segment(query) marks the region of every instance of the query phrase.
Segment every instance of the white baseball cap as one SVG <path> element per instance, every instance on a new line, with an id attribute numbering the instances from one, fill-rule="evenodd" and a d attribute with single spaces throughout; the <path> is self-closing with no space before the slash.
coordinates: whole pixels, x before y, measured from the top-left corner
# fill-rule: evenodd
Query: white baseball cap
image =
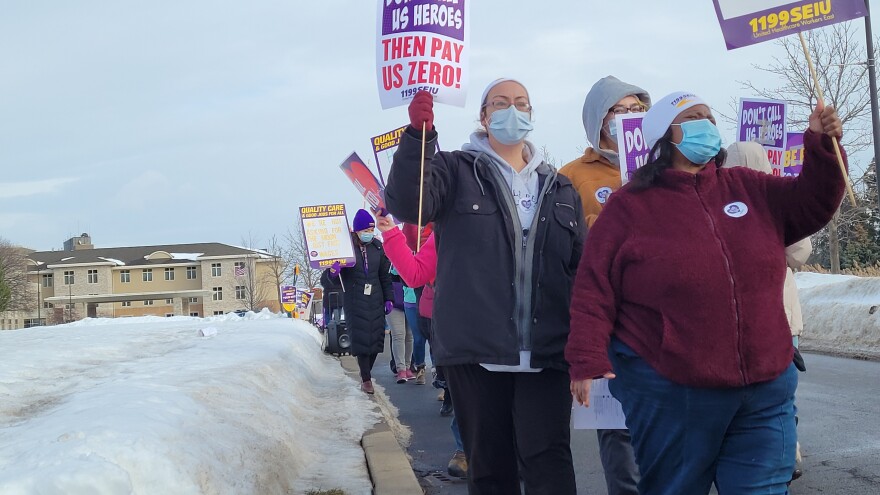
<path id="1" fill-rule="evenodd" d="M 680 91 L 669 94 L 653 104 L 644 117 L 642 123 L 642 133 L 648 147 L 652 148 L 659 139 L 663 137 L 676 117 L 682 112 L 696 105 L 708 105 L 705 101 L 692 93 Z"/>

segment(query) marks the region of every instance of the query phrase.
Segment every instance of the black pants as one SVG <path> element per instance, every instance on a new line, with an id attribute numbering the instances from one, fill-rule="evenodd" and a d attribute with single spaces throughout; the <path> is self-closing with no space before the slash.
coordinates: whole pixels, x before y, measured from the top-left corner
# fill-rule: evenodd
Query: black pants
<path id="1" fill-rule="evenodd" d="M 369 355 L 360 355 L 356 356 L 357 361 L 359 368 L 362 382 L 371 381 L 371 370 L 374 365 L 377 358 L 378 354 L 371 354 Z"/>
<path id="2" fill-rule="evenodd" d="M 570 420 L 572 401 L 569 389 L 569 377 L 567 373 L 547 369 L 539 373 L 511 372 L 490 372 L 476 363 L 443 367 L 455 405 L 455 410 L 468 462 L 468 489 L 470 495 L 503 495 L 520 494 L 520 479 L 528 495 L 574 495 L 577 491 L 570 447 Z"/>

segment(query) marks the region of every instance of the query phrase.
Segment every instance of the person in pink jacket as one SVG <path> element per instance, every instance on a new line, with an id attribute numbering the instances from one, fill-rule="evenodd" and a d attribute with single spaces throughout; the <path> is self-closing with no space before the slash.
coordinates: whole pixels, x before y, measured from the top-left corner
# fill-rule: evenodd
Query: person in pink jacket
<path id="1" fill-rule="evenodd" d="M 377 215 L 377 227 L 382 234 L 385 252 L 391 262 L 396 268 L 401 277 L 409 287 L 421 287 L 434 282 L 437 270 L 437 257 L 433 232 L 415 255 L 407 244 L 405 235 L 394 223 L 391 217 L 381 210 Z M 458 477 L 467 477 L 467 463 L 457 423 L 453 415 L 451 427 L 456 444 L 456 450 L 448 464 L 447 469 L 450 475 Z M 432 308 L 423 308 L 424 296 L 420 300 L 420 314 L 425 318 L 421 321 L 430 321 Z M 449 402 L 449 412 L 454 414 L 450 395 L 447 391 L 444 396 Z M 442 369 L 438 369 L 438 378 L 443 382 Z"/>

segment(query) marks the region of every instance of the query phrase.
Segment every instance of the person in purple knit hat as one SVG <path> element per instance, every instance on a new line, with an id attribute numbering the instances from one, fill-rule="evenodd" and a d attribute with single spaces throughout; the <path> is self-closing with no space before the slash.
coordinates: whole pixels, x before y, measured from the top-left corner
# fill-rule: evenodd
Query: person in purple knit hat
<path id="1" fill-rule="evenodd" d="M 337 261 L 321 275 L 321 284 L 326 292 L 340 291 L 344 292 L 343 305 L 347 326 L 351 339 L 351 354 L 356 357 L 359 366 L 362 384 L 360 389 L 369 394 L 374 394 L 371 371 L 377 357 L 384 350 L 385 330 L 385 316 L 392 311 L 394 298 L 390 270 L 391 266 L 380 241 L 374 238 L 375 222 L 371 215 L 363 208 L 356 213 L 352 223 L 352 237 L 355 248 L 355 265 L 350 267 L 341 267 Z"/>

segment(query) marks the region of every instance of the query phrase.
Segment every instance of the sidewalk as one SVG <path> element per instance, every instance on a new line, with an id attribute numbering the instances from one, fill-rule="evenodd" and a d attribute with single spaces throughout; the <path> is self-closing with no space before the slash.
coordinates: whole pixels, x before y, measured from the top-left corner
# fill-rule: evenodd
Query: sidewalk
<path id="1" fill-rule="evenodd" d="M 387 407 L 382 407 L 379 401 L 380 397 L 374 396 L 373 400 L 385 418 L 383 422 L 377 425 L 363 436 L 361 443 L 366 457 L 367 465 L 373 484 L 373 494 L 378 495 L 416 495 L 424 493 L 416 477 L 408 457 L 401 446 L 392 430 L 392 425 L 397 422 L 388 416 Z M 339 361 L 346 373 L 354 377 L 356 381 L 360 381 L 356 360 L 350 356 L 342 356 Z M 382 394 L 381 388 L 377 386 L 377 395 Z"/>

